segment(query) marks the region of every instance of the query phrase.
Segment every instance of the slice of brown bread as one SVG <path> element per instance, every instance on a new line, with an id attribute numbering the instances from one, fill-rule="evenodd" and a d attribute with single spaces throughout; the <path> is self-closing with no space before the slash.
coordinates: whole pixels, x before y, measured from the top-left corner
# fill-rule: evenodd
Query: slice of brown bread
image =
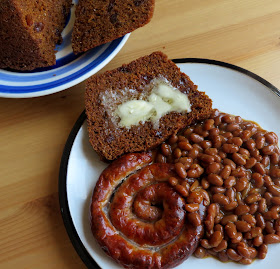
<path id="1" fill-rule="evenodd" d="M 72 45 L 74 53 L 77 54 L 106 43 L 123 36 L 128 33 L 146 24 L 151 20 L 153 13 L 155 0 L 79 0 L 75 13 L 76 17 L 73 30 L 72 39 Z"/>
<path id="2" fill-rule="evenodd" d="M 212 110 L 212 101 L 206 94 L 197 90 L 197 87 L 186 74 L 182 73 L 175 63 L 168 59 L 166 55 L 161 52 L 155 52 L 150 55 L 145 56 L 111 71 L 108 71 L 102 74 L 93 76 L 86 81 L 86 85 L 85 102 L 90 143 L 102 159 L 113 160 L 125 153 L 134 152 L 146 151 L 157 146 L 165 140 L 172 134 L 192 123 L 199 120 L 209 117 Z M 156 126 L 150 121 L 141 122 L 128 128 L 120 126 L 119 122 L 120 120 L 115 113 L 117 107 L 124 102 L 137 99 L 141 96 L 150 94 L 151 90 L 147 87 L 154 78 L 166 79 L 173 86 L 188 96 L 191 106 L 191 112 L 187 113 L 170 112 L 160 118 L 158 126 Z"/>
<path id="3" fill-rule="evenodd" d="M 63 29 L 72 4 L 72 0 L 42 0 L 38 1 L 34 0 L 0 0 L 0 68 L 9 68 L 19 70 L 32 70 L 40 67 L 44 67 L 54 65 L 56 61 L 55 54 L 55 45 L 62 41 L 61 34 Z"/>

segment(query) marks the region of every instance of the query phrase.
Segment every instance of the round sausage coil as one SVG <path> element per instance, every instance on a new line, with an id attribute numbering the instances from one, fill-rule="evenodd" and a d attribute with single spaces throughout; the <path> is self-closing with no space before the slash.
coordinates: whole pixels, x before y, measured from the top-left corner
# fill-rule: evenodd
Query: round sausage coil
<path id="1" fill-rule="evenodd" d="M 181 263 L 191 255 L 196 248 L 199 241 L 203 233 L 203 225 L 194 226 L 187 221 L 187 213 L 185 209 L 186 200 L 166 181 L 171 177 L 178 177 L 174 169 L 174 165 L 165 163 L 158 163 L 150 164 L 152 160 L 150 153 L 135 153 L 126 155 L 110 164 L 102 173 L 97 183 L 92 197 L 91 212 L 91 224 L 93 234 L 104 251 L 125 268 L 148 268 L 152 269 L 159 268 L 169 268 L 174 267 Z M 199 211 L 200 217 L 203 219 L 205 208 L 201 203 Z"/>

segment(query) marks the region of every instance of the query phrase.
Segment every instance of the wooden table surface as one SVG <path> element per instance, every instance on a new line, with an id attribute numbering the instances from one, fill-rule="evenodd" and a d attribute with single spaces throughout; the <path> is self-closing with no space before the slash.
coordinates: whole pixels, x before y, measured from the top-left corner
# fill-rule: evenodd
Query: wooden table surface
<path id="1" fill-rule="evenodd" d="M 84 108 L 84 82 L 71 88 L 58 93 L 47 96 L 28 99 L 0 99 L 0 268 L 85 268 L 84 264 L 76 253 L 66 233 L 60 212 L 58 198 L 58 179 L 60 160 L 66 140 L 73 125 Z M 261 76 L 280 89 L 280 0 L 273 0 L 157 0 L 154 16 L 149 24 L 133 32 L 124 47 L 114 59 L 100 72 L 117 67 L 132 60 L 157 50 L 161 50 L 171 58 L 199 57 L 225 61 L 245 68 Z"/>

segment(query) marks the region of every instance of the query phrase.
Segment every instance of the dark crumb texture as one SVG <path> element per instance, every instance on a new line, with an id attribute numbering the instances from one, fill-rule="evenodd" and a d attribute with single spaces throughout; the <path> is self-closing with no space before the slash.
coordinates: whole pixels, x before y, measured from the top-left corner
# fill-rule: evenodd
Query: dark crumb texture
<path id="1" fill-rule="evenodd" d="M 154 9 L 155 0 L 94 0 L 80 0 L 76 8 L 76 20 L 75 20 L 72 38 L 72 45 L 74 53 L 77 54 L 106 43 L 123 36 L 128 33 L 133 31 L 138 28 L 143 26 L 151 20 Z"/>
<path id="2" fill-rule="evenodd" d="M 133 152 L 147 151 L 157 146 L 168 138 L 172 134 L 192 123 L 199 120 L 209 117 L 212 110 L 212 100 L 204 93 L 198 91 L 196 86 L 172 61 L 168 60 L 167 56 L 160 52 L 156 52 L 150 55 L 140 58 L 128 64 L 100 75 L 96 75 L 87 80 L 85 101 L 88 124 L 89 140 L 93 147 L 102 159 L 113 160 L 126 153 Z M 134 125 L 130 128 L 121 127 L 114 121 L 112 116 L 109 112 L 108 107 L 116 106 L 124 102 L 123 98 L 116 98 L 114 105 L 104 102 L 104 97 L 108 93 L 114 93 L 115 96 L 122 96 L 124 88 L 126 89 L 123 97 L 127 100 L 131 99 L 135 99 L 136 93 L 145 94 L 146 87 L 153 79 L 158 77 L 162 77 L 168 80 L 171 85 L 188 95 L 191 105 L 191 113 L 180 113 L 172 112 L 160 118 L 158 129 L 154 127 L 151 121 Z"/>
<path id="3" fill-rule="evenodd" d="M 32 70 L 41 67 L 51 66 L 55 64 L 55 45 L 62 42 L 61 33 L 65 25 L 66 18 L 69 14 L 72 3 L 72 0 L 28 0 L 24 1 L 18 0 L 0 0 L 0 68 L 9 68 L 17 70 Z"/>

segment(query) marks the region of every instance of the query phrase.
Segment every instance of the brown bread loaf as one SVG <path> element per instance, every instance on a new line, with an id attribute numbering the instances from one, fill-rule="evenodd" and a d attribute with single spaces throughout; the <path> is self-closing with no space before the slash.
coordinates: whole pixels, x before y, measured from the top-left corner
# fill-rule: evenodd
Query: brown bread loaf
<path id="1" fill-rule="evenodd" d="M 41 67 L 51 66 L 55 64 L 55 45 L 62 41 L 61 34 L 63 29 L 72 4 L 72 0 L 43 0 L 39 1 L 33 0 L 0 0 L 0 68 L 9 68 L 17 70 L 32 70 Z"/>
<path id="2" fill-rule="evenodd" d="M 72 45 L 74 53 L 77 54 L 85 51 L 118 38 L 146 24 L 151 20 L 153 13 L 155 0 L 98 0 L 93 1 L 91 0 L 80 0 L 76 8 L 76 19 L 74 25 L 72 37 Z"/>
<path id="3" fill-rule="evenodd" d="M 181 72 L 179 68 L 161 52 L 156 52 L 152 54 L 138 59 L 111 71 L 108 71 L 102 74 L 93 76 L 87 80 L 86 85 L 85 102 L 88 126 L 89 138 L 91 144 L 102 159 L 113 160 L 125 153 L 146 151 L 155 147 L 165 140 L 173 133 L 194 122 L 208 117 L 212 110 L 212 101 L 206 94 L 197 90 L 197 86 L 193 83 L 187 75 Z M 128 128 L 120 125 L 120 121 L 115 112 L 119 105 L 129 100 L 144 99 L 151 93 L 151 87 L 148 87 L 155 78 L 164 79 L 181 92 L 187 95 L 191 105 L 191 112 L 187 113 L 171 112 L 161 117 L 157 125 L 150 121 L 141 122 Z"/>

